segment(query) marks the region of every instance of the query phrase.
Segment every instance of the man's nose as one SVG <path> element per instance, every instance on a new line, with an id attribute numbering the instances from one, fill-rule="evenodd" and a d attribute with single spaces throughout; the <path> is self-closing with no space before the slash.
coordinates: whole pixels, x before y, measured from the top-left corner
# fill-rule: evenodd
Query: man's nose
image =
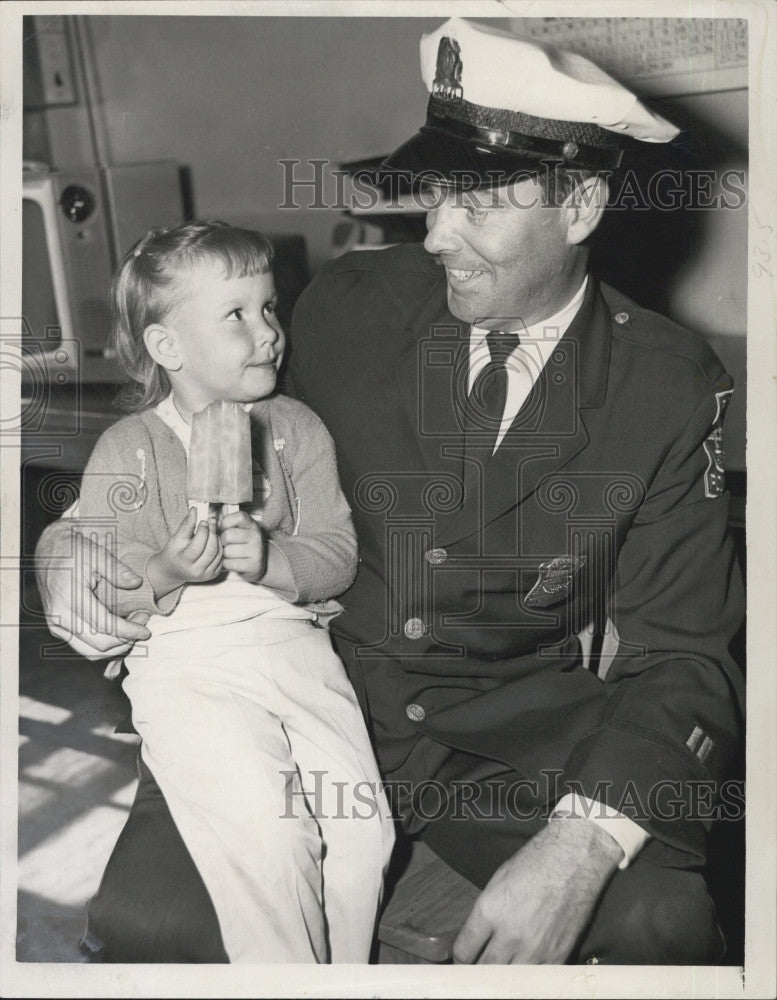
<path id="1" fill-rule="evenodd" d="M 447 201 L 427 212 L 426 223 L 428 232 L 424 242 L 424 247 L 426 251 L 433 254 L 440 253 L 452 253 L 458 251 L 462 245 L 462 241 L 455 228 L 455 218 L 452 207 Z"/>

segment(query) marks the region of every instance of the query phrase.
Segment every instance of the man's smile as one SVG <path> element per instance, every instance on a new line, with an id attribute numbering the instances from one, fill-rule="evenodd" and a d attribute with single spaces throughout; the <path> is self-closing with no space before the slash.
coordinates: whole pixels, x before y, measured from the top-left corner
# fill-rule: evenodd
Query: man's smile
<path id="1" fill-rule="evenodd" d="M 482 275 L 484 272 L 478 269 L 468 269 L 454 268 L 446 265 L 446 271 L 449 282 L 454 285 L 460 284 L 464 284 Z"/>

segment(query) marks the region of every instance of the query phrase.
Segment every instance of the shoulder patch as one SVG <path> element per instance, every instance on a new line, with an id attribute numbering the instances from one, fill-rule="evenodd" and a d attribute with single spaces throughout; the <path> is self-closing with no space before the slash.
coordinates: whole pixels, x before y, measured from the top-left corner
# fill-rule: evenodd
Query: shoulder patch
<path id="1" fill-rule="evenodd" d="M 716 404 L 716 414 L 709 434 L 703 443 L 704 448 L 707 458 L 707 466 L 704 476 L 705 497 L 710 498 L 716 497 L 724 493 L 725 485 L 723 434 L 722 424 L 725 412 L 733 393 L 733 389 L 715 392 Z"/>

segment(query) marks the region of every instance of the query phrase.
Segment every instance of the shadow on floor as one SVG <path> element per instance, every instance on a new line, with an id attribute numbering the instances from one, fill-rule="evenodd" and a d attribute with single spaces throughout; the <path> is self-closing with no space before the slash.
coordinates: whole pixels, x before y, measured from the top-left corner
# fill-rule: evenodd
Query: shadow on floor
<path id="1" fill-rule="evenodd" d="M 121 686 L 102 677 L 103 664 L 92 663 L 59 646 L 47 630 L 31 625 L 21 627 L 19 667 L 20 714 L 18 856 L 17 960 L 24 962 L 82 962 L 77 945 L 84 928 L 84 904 L 97 889 L 105 864 L 128 813 L 136 782 L 137 737 L 114 734 L 115 727 L 130 710 Z"/>

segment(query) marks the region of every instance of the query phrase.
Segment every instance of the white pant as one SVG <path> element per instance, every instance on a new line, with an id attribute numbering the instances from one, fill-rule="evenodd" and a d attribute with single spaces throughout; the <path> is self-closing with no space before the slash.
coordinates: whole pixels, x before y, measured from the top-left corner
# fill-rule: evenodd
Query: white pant
<path id="1" fill-rule="evenodd" d="M 333 651 L 328 633 L 306 621 L 258 620 L 254 628 L 225 626 L 216 647 L 211 628 L 155 637 L 126 661 L 129 673 L 123 685 L 132 703 L 134 724 L 143 741 L 142 754 L 161 789 L 176 824 L 213 900 L 229 960 L 261 962 L 368 962 L 383 880 L 394 839 L 393 827 L 360 709 L 342 664 Z"/>

